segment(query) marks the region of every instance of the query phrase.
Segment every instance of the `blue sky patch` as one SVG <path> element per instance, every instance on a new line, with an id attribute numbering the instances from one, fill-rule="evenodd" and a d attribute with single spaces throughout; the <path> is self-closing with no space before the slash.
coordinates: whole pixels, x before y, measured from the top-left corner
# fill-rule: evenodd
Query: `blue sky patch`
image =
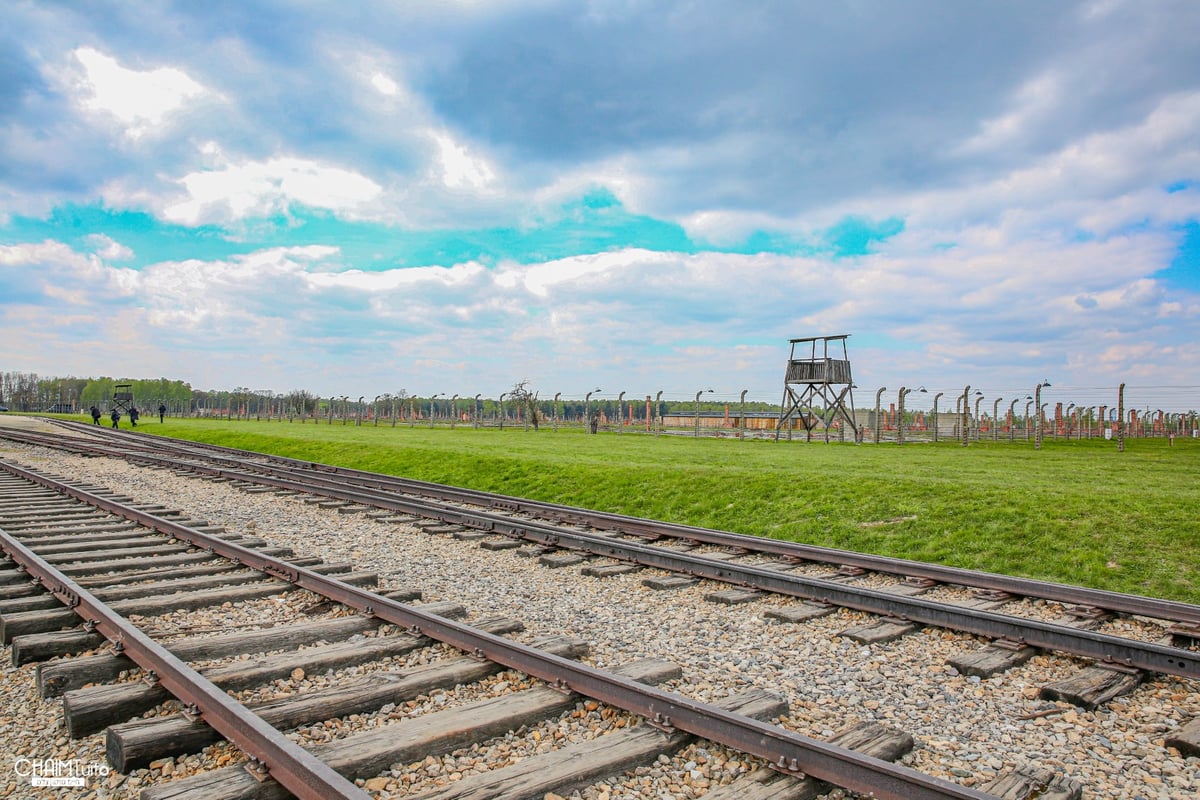
<path id="1" fill-rule="evenodd" d="M 874 245 L 900 233 L 904 228 L 904 222 L 897 218 L 890 218 L 878 222 L 858 217 L 847 217 L 825 232 L 825 240 L 836 257 L 849 257 L 866 255 L 872 252 Z"/>
<path id="2" fill-rule="evenodd" d="M 133 258 L 127 261 L 114 258 L 115 265 L 139 268 L 162 261 L 180 261 L 193 258 L 204 260 L 223 259 L 246 250 L 245 245 L 230 240 L 226 232 L 214 226 L 189 227 L 165 223 L 147 213 L 138 211 L 115 211 L 96 205 L 66 205 L 55 208 L 48 218 L 13 216 L 8 225 L 0 227 L 0 243 L 13 244 L 51 240 L 62 242 L 80 252 L 94 252 L 101 248 L 93 236 L 104 235 L 133 251 Z"/>
<path id="3" fill-rule="evenodd" d="M 691 254 L 702 252 L 759 253 L 853 256 L 868 253 L 873 245 L 903 230 L 903 223 L 895 218 L 878 222 L 850 217 L 818 235 L 816 243 L 778 232 L 757 230 L 738 242 L 717 246 L 695 242 L 678 223 L 630 212 L 607 190 L 593 190 L 530 227 L 504 226 L 469 229 L 410 230 L 375 222 L 346 221 L 326 211 L 293 206 L 289 212 L 227 228 L 211 225 L 194 228 L 162 221 L 143 211 L 115 211 L 96 205 L 66 205 L 56 208 L 47 219 L 14 216 L 0 232 L 0 241 L 12 244 L 54 239 L 85 253 L 100 249 L 94 235 L 102 234 L 133 251 L 132 259 L 114 259 L 112 263 L 137 269 L 162 261 L 218 260 L 265 248 L 322 245 L 340 247 L 344 266 L 369 271 L 413 266 L 450 265 L 472 261 L 490 264 L 505 260 L 526 264 L 628 248 Z"/>
<path id="4" fill-rule="evenodd" d="M 1183 235 L 1176 254 L 1168 268 L 1161 271 L 1157 274 L 1166 280 L 1171 286 L 1192 291 L 1200 290 L 1200 222 L 1192 221 L 1178 228 Z"/>

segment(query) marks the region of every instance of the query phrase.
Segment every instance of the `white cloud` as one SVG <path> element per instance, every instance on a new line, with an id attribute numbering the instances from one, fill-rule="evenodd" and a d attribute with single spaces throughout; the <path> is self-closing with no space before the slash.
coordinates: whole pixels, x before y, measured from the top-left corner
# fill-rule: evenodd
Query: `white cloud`
<path id="1" fill-rule="evenodd" d="M 389 97 L 396 96 L 400 91 L 399 85 L 387 75 L 381 72 L 377 72 L 370 77 L 370 84 L 382 94 Z"/>
<path id="2" fill-rule="evenodd" d="M 138 273 L 131 269 L 108 267 L 98 255 L 78 252 L 62 242 L 47 241 L 0 247 L 0 285 L 8 297 L 29 298 L 36 305 L 47 305 L 47 321 L 57 320 L 59 313 L 67 313 L 69 307 L 100 309 L 110 302 L 123 302 L 135 294 Z M 46 303 L 47 298 L 55 302 Z"/>
<path id="3" fill-rule="evenodd" d="M 502 269 L 496 277 L 496 285 L 509 289 L 521 286 L 536 296 L 544 298 L 549 296 L 552 289 L 561 284 L 588 282 L 597 282 L 605 278 L 624 280 L 623 274 L 633 268 L 644 276 L 646 269 L 656 265 L 678 263 L 679 257 L 675 254 L 635 249 L 569 257 L 540 264 L 515 266 L 509 265 Z"/>
<path id="4" fill-rule="evenodd" d="M 447 187 L 454 189 L 484 189 L 494 182 L 495 175 L 493 170 L 484 159 L 472 155 L 467 147 L 457 142 L 447 133 L 434 133 L 433 137 L 437 147 L 437 157 L 441 172 L 442 180 Z"/>
<path id="5" fill-rule="evenodd" d="M 1017 251 L 996 250 L 986 238 L 937 255 L 874 255 L 846 262 L 762 254 L 668 254 L 635 249 L 528 264 L 506 263 L 494 269 L 477 264 L 370 271 L 343 268 L 337 247 L 268 248 L 225 260 L 164 262 L 138 270 L 119 269 L 56 242 L 0 248 L 0 291 L 28 299 L 0 311 L 7 324 L 33 325 L 30 334 L 49 337 L 52 319 L 70 319 L 91 308 L 91 337 L 118 338 L 117 327 L 138 326 L 144 340 L 135 351 L 143 362 L 124 365 L 122 352 L 110 354 L 110 371 L 136 373 L 147 363 L 187 364 L 200 356 L 231 385 L 265 384 L 256 349 L 270 342 L 280 388 L 312 374 L 311 390 L 325 391 L 333 373 L 360 394 L 393 388 L 398 369 L 406 387 L 436 386 L 438 391 L 500 391 L 518 377 L 548 375 L 565 391 L 586 384 L 619 387 L 635 393 L 691 386 L 699 375 L 723 392 L 748 388 L 768 400 L 775 392 L 788 337 L 847 332 L 910 342 L 910 349 L 891 354 L 853 338 L 850 342 L 860 384 L 931 383 L 948 369 L 974 384 L 1002 372 L 1009 381 L 1027 378 L 1022 371 L 1054 371 L 1056 382 L 1077 370 L 1081 386 L 1151 368 L 1168 383 L 1187 362 L 1151 349 L 1138 364 L 1129 342 L 1156 341 L 1165 323 L 1182 332 L 1196 327 L 1200 303 L 1193 294 L 1167 294 L 1159 281 L 1094 265 L 1136 263 L 1160 246 L 1158 235 L 1146 234 L 1105 242 L 1027 242 Z M 54 314 L 24 314 L 21 309 L 54 307 Z M 990 365 L 976 377 L 969 373 L 975 363 Z M 311 374 L 313 360 L 326 366 Z"/>
<path id="6" fill-rule="evenodd" d="M 1061 76 L 1049 71 L 1035 77 L 1018 88 L 1010 104 L 1013 108 L 1001 116 L 982 121 L 979 133 L 962 144 L 956 155 L 973 155 L 1010 146 L 1028 134 L 1031 126 L 1043 123 L 1044 117 L 1057 108 L 1065 90 Z"/>
<path id="7" fill-rule="evenodd" d="M 163 262 L 149 266 L 138 274 L 139 311 L 144 317 L 146 326 L 171 343 L 165 347 L 179 349 L 216 347 L 228 351 L 239 352 L 267 341 L 276 341 L 295 334 L 293 316 L 302 315 L 307 305 L 304 280 L 309 270 L 327 269 L 327 262 L 336 260 L 339 250 L 329 245 L 264 249 L 226 260 Z M 248 374 L 242 381 L 251 382 Z"/>
<path id="8" fill-rule="evenodd" d="M 189 101 L 207 94 L 207 90 L 181 70 L 165 66 L 143 72 L 122 67 L 117 60 L 90 47 L 80 47 L 73 53 L 84 69 L 85 77 L 80 89 L 86 95 L 82 101 L 85 108 L 93 111 L 110 114 L 125 125 L 127 135 L 133 138 L 141 137 L 152 129 L 161 126 L 169 115 L 181 108 Z"/>
<path id="9" fill-rule="evenodd" d="M 888 242 L 887 248 L 917 243 L 918 248 L 988 235 L 996 248 L 1046 236 L 1069 237 L 1084 231 L 1101 238 L 1116 235 L 1126 228 L 1150 222 L 1166 226 L 1196 218 L 1200 203 L 1200 194 L 1193 192 L 1167 192 L 1164 187 L 1186 176 L 1200 174 L 1200 141 L 1194 134 L 1200 127 L 1200 92 L 1185 92 L 1165 97 L 1141 119 L 1121 128 L 1091 134 L 1048 155 L 1025 162 L 996 177 L 952 187 L 901 193 L 880 194 L 833 204 L 821 213 L 791 220 L 790 225 L 826 223 L 851 215 L 877 219 L 898 216 L 906 222 L 906 234 Z M 702 218 L 700 230 L 743 229 L 757 220 L 734 213 Z"/>
<path id="10" fill-rule="evenodd" d="M 130 329 L 153 333 L 129 365 L 207 363 L 220 381 L 302 383 L 315 371 L 345 380 L 449 380 L 423 368 L 450 369 L 484 390 L 531 365 L 590 387 L 635 378 L 690 386 L 697 372 L 732 383 L 759 369 L 774 395 L 778 368 L 770 355 L 791 336 L 849 331 L 881 341 L 855 369 L 867 379 L 934 368 L 955 373 L 1094 368 L 1113 376 L 1134 357 L 1168 381 L 1196 363 L 1180 357 L 1197 333 L 1197 298 L 1158 277 L 1178 252 L 1178 226 L 1200 219 L 1200 88 L 1195 75 L 1195 3 L 1155 6 L 1105 1 L 1030 11 L 952 4 L 929 14 L 879 7 L 870 20 L 835 9 L 815 21 L 799 6 L 766 16 L 718 2 L 705 14 L 666 14 L 637 1 L 573 9 L 555 1 L 461 4 L 452 15 L 405 3 L 380 6 L 366 20 L 319 7 L 257 8 L 252 16 L 162 6 L 14 4 L 12 30 L 29 32 L 7 52 L 0 89 L 0 152 L 7 154 L 0 204 L 6 242 L 49 235 L 84 244 L 32 243 L 0 250 L 0 317 L 36 342 L 47 363 L 65 364 L 81 345 L 59 338 L 49 320 L 90 320 L 91 336 L 127 343 Z M 903 221 L 904 229 L 859 258 L 653 252 L 653 236 L 678 221 L 697 242 L 739 247 L 759 231 L 800 247 L 846 218 Z M 120 230 L 144 210 L 158 221 L 215 227 L 247 243 L 245 253 L 199 262 L 183 240 L 176 259 L 148 265 L 124 243 L 163 247 L 178 230 Z M 354 247 L 257 249 L 260 227 L 304 246 L 318 225 L 298 224 L 283 233 L 270 223 L 300 206 L 321 210 L 321 236 L 355 238 Z M 72 205 L 113 211 L 94 231 L 71 228 Z M 418 241 L 402 257 L 426 266 L 397 270 L 384 230 Z M 597 186 L 609 189 L 622 205 L 572 213 Z M 246 339 L 280 343 L 276 362 L 250 360 Z M 462 231 L 469 256 L 436 255 L 447 231 Z M 474 240 L 497 245 L 475 263 Z"/>
<path id="11" fill-rule="evenodd" d="M 128 247 L 114 240 L 106 235 L 97 233 L 88 235 L 87 240 L 95 249 L 96 255 L 108 261 L 128 261 L 134 257 L 134 252 Z"/>
<path id="12" fill-rule="evenodd" d="M 318 288 L 341 288 L 367 292 L 384 292 L 423 284 L 450 287 L 460 286 L 476 279 L 485 272 L 485 268 L 476 262 L 448 267 L 418 267 L 388 270 L 376 272 L 365 272 L 357 269 L 338 272 L 318 272 L 307 275 L 305 280 L 308 285 Z"/>
<path id="13" fill-rule="evenodd" d="M 213 222 L 231 222 L 250 217 L 266 217 L 286 210 L 292 203 L 348 214 L 378 198 L 383 188 L 369 178 L 353 171 L 307 159 L 292 157 L 277 157 L 264 161 L 249 161 L 237 164 L 231 163 L 217 169 L 190 173 L 179 180 L 187 198 L 167 205 L 162 212 L 164 219 L 188 225 L 196 225 Z"/>

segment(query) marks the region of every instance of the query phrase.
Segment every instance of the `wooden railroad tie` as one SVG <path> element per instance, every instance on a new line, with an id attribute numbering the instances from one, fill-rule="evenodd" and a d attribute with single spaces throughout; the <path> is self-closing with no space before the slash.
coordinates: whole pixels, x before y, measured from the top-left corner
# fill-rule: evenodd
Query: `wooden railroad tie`
<path id="1" fill-rule="evenodd" d="M 336 741 L 310 748 L 315 755 L 343 775 L 375 776 L 397 763 L 410 763 L 430 756 L 437 757 L 474 743 L 505 734 L 573 709 L 580 699 L 578 695 L 564 693 L 548 686 L 540 686 L 406 719 L 404 723 L 358 733 Z M 217 769 L 143 791 L 142 800 L 284 800 L 290 794 L 276 781 L 259 782 L 239 765 Z M 678 665 L 654 659 L 643 659 L 617 668 L 614 672 L 644 683 L 655 684 L 681 677 Z"/>
<path id="2" fill-rule="evenodd" d="M 349 715 L 370 713 L 390 704 L 399 704 L 423 694 L 481 680 L 505 669 L 498 663 L 463 656 L 405 669 L 372 673 L 347 684 L 252 705 L 250 709 L 269 724 L 280 729 L 295 728 Z M 180 714 L 167 717 L 138 719 L 109 727 L 106 732 L 106 752 L 111 766 L 121 772 L 143 767 L 156 759 L 198 751 L 221 737 L 201 721 Z M 572 637 L 548 637 L 536 641 L 536 646 L 554 654 L 568 658 L 579 658 L 588 652 L 587 643 Z M 507 632 L 520 625 L 511 620 L 486 621 L 489 632 Z"/>

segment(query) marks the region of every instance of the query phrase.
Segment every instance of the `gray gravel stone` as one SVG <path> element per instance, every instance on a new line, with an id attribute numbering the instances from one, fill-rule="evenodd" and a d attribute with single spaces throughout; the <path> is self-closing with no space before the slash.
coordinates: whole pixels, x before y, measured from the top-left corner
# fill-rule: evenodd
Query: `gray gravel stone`
<path id="1" fill-rule="evenodd" d="M 946 659 L 982 646 L 976 637 L 925 628 L 888 643 L 860 645 L 836 634 L 873 618 L 847 609 L 797 624 L 764 619 L 764 613 L 791 601 L 768 597 L 733 607 L 705 601 L 705 594 L 727 588 L 705 581 L 671 591 L 653 591 L 641 582 L 662 572 L 646 570 L 604 578 L 582 576 L 577 567 L 550 570 L 512 550 L 481 550 L 480 543 L 430 535 L 408 522 L 377 520 L 366 514 L 344 514 L 290 497 L 242 492 L 230 486 L 165 474 L 107 459 L 86 459 L 0 442 L 0 458 L 84 478 L 307 554 L 380 572 L 382 588 L 417 587 L 429 601 L 455 600 L 477 617 L 507 614 L 527 624 L 521 639 L 566 632 L 593 644 L 589 661 L 603 668 L 650 655 L 682 664 L 685 678 L 670 688 L 705 702 L 756 685 L 788 696 L 791 712 L 782 725 L 821 739 L 859 720 L 877 721 L 912 734 L 918 744 L 902 762 L 918 770 L 971 786 L 982 786 L 1006 769 L 1030 761 L 1057 768 L 1079 782 L 1090 800 L 1162 799 L 1200 796 L 1200 758 L 1184 759 L 1163 744 L 1166 735 L 1200 714 L 1197 682 L 1161 676 L 1092 712 L 1062 706 L 1049 715 L 1029 716 L 1048 707 L 1037 697 L 1041 685 L 1066 677 L 1082 666 L 1071 659 L 1040 654 L 1010 671 L 985 679 L 960 675 Z M 361 783 L 378 797 L 400 797 L 631 724 L 624 713 L 582 704 L 563 718 L 440 758 L 400 765 Z M 33 666 L 14 668 L 0 656 L 0 736 L 11 761 L 20 756 L 102 762 L 103 737 L 65 740 L 58 701 L 39 699 L 33 689 Z M 758 767 L 754 760 L 702 742 L 657 763 L 567 796 L 581 800 L 697 797 Z M 35 790 L 9 770 L 0 777 L 0 796 L 130 798 L 147 785 L 240 759 L 236 748 L 222 744 L 124 776 L 93 779 L 77 795 Z M 304 743 L 327 741 L 367 728 L 403 723 L 406 717 L 531 685 L 522 675 L 507 671 L 475 686 L 441 692 L 371 714 L 310 725 L 291 735 Z M 297 591 L 260 603 L 150 620 L 161 633 L 182 626 L 250 625 L 263 614 L 285 616 L 317 598 Z M 337 674 L 299 676 L 238 695 L 247 701 L 315 688 L 340 678 Z M 1153 621 L 1124 619 L 1106 623 L 1105 631 L 1151 640 L 1163 632 Z M 397 660 L 355 668 L 359 672 L 429 662 L 450 652 L 440 645 Z M 1055 620 L 1062 612 L 1054 603 L 1023 601 L 1012 604 L 1020 613 Z M 926 596 L 967 596 L 960 588 L 937 587 Z M 802 565 L 801 570 L 828 575 L 829 569 Z M 869 578 L 884 588 L 895 581 Z"/>

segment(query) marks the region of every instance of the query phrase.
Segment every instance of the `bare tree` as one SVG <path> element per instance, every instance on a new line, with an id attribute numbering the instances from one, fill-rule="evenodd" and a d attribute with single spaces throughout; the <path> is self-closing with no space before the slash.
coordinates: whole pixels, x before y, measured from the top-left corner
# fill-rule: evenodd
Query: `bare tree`
<path id="1" fill-rule="evenodd" d="M 283 395 L 283 399 L 287 406 L 289 419 L 296 413 L 302 420 L 311 413 L 315 414 L 317 397 L 305 389 L 294 389 Z"/>
<path id="2" fill-rule="evenodd" d="M 539 431 L 539 411 L 537 407 L 538 393 L 530 389 L 529 385 L 530 381 L 526 378 L 514 385 L 506 394 L 512 398 L 517 407 L 523 409 L 523 415 L 526 421 L 526 429 L 531 421 L 535 431 Z"/>

